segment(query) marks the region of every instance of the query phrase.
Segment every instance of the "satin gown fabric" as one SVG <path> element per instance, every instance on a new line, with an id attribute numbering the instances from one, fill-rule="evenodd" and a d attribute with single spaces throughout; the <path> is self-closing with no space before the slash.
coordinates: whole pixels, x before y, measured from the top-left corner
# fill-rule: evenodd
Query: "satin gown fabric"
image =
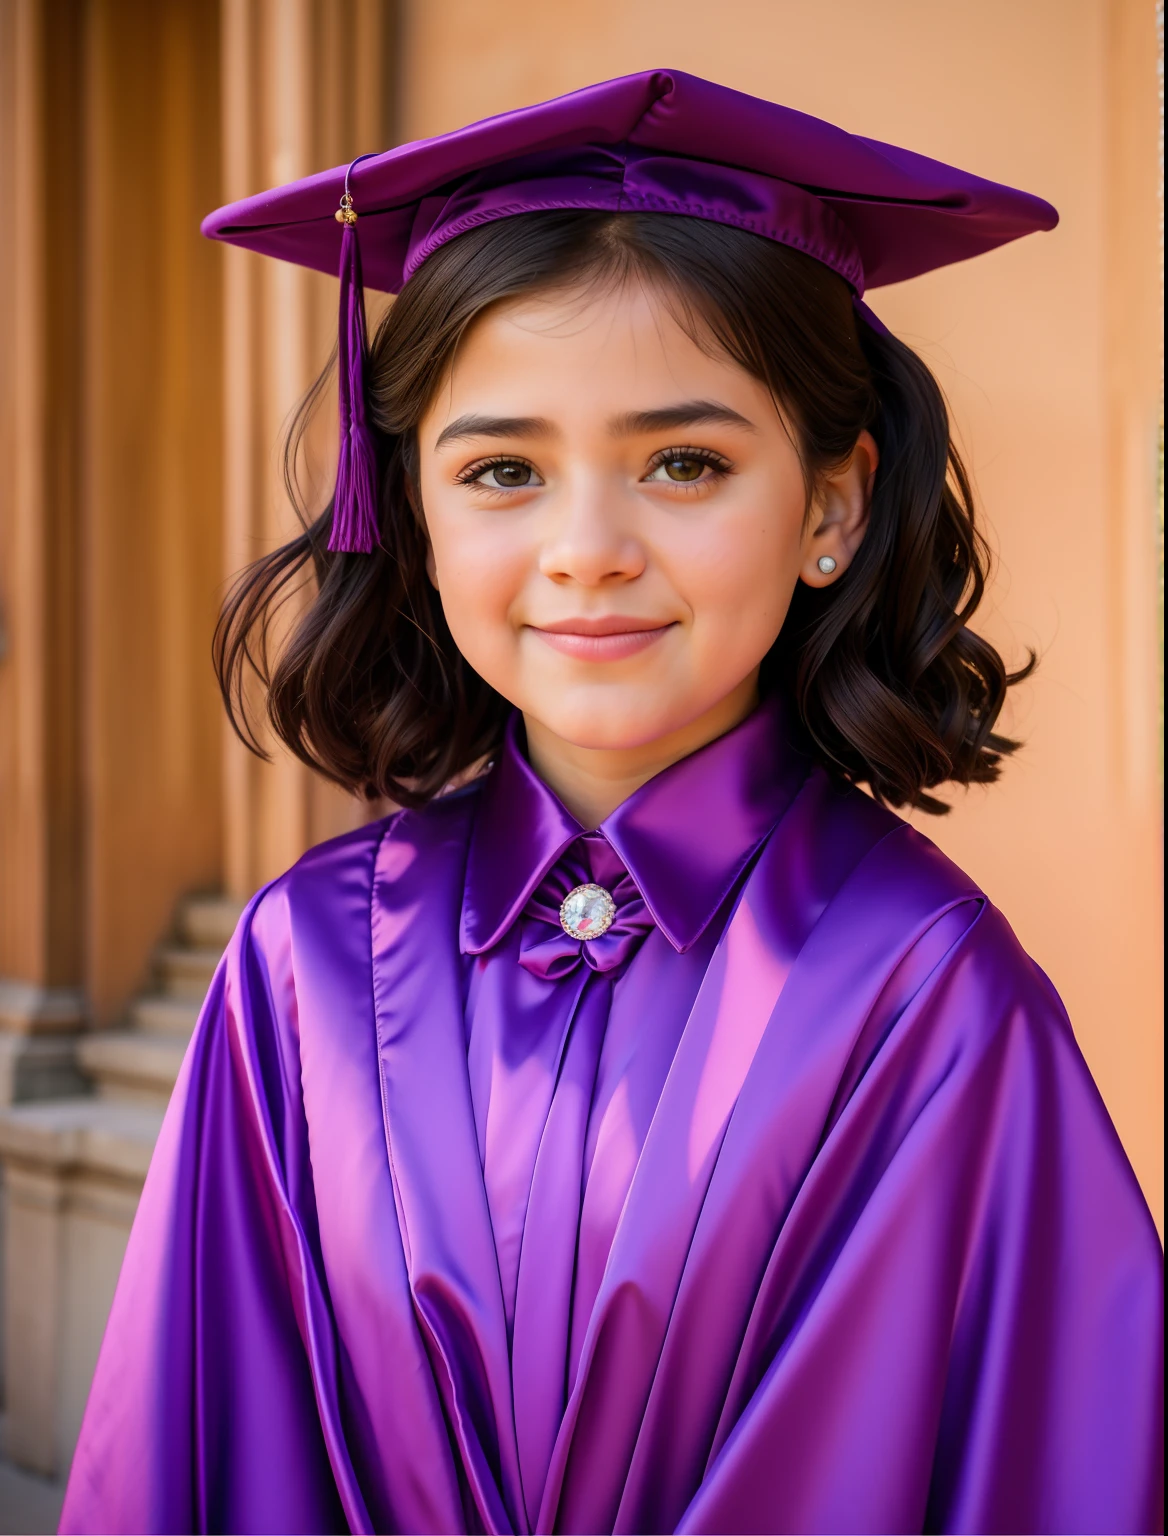
<path id="1" fill-rule="evenodd" d="M 1151 1531 L 1162 1522 L 1162 1254 L 1152 1221 L 1053 988 L 982 893 L 924 838 L 859 792 L 838 788 L 788 744 L 778 704 L 766 704 L 735 731 L 653 779 L 588 837 L 528 768 L 514 728 L 491 772 L 469 788 L 316 848 L 251 902 L 215 978 L 171 1103 L 135 1223 L 69 1480 L 63 1531 Z M 561 896 L 589 878 L 613 892 L 618 915 L 607 935 L 581 943 L 557 928 Z"/>

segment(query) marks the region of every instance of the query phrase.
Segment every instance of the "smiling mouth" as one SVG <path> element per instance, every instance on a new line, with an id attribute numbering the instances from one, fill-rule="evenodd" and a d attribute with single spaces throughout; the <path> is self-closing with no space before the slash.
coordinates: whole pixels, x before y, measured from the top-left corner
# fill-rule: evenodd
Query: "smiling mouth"
<path id="1" fill-rule="evenodd" d="M 540 639 L 562 654 L 586 661 L 613 661 L 626 658 L 648 648 L 675 626 L 673 622 L 657 625 L 634 619 L 614 617 L 592 619 L 578 618 L 543 626 L 529 626 Z"/>

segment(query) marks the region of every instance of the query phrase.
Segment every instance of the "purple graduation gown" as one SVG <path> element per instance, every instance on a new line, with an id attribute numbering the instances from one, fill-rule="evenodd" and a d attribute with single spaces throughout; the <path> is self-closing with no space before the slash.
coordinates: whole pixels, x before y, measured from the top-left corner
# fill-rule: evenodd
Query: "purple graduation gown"
<path id="1" fill-rule="evenodd" d="M 70 1477 L 63 1531 L 1014 1531 L 1151 1531 L 1162 1521 L 1161 1250 L 1149 1213 L 1051 985 L 983 894 L 928 841 L 861 793 L 836 787 L 785 740 L 780 708 L 768 703 L 730 734 L 657 776 L 588 837 L 526 765 L 514 728 L 485 781 L 316 848 L 250 902 L 212 986 L 165 1121 L 127 1254 Z M 561 896 L 586 879 L 607 886 L 618 908 L 609 932 L 583 943 L 558 925 Z"/>

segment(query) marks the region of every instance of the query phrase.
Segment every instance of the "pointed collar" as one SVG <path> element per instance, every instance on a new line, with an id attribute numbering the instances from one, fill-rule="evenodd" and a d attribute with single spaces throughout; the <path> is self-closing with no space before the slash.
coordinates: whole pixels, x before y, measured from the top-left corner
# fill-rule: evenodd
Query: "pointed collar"
<path id="1" fill-rule="evenodd" d="M 657 925 L 679 953 L 691 947 L 711 920 L 756 849 L 781 817 L 807 773 L 810 763 L 791 745 L 782 701 L 771 697 L 733 730 L 661 772 L 634 792 L 598 828 L 625 864 Z M 481 954 L 500 942 L 546 874 L 584 829 L 535 773 L 524 755 L 521 716 L 514 714 L 495 764 L 485 778 L 470 842 L 459 942 L 463 953 Z"/>

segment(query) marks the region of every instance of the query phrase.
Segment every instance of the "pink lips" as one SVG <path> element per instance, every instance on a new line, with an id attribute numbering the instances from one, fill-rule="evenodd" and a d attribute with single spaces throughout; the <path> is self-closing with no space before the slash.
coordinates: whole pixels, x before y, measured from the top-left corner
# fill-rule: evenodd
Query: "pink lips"
<path id="1" fill-rule="evenodd" d="M 615 661 L 635 654 L 649 647 L 672 627 L 672 623 L 653 625 L 636 619 L 611 616 L 594 618 L 574 618 L 542 626 L 530 626 L 541 639 L 560 652 L 578 659 L 592 661 Z"/>

